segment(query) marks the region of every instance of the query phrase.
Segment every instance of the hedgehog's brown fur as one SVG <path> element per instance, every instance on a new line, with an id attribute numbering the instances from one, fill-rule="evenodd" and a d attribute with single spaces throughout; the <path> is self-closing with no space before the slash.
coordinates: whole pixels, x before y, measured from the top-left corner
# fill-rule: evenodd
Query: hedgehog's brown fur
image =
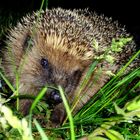
<path id="1" fill-rule="evenodd" d="M 28 93 L 29 94 L 37 95 L 41 88 L 45 86 L 46 84 L 54 86 L 61 85 L 68 97 L 67 97 L 70 103 L 71 104 L 79 88 L 80 83 L 84 78 L 87 71 L 90 65 L 94 60 L 94 56 L 96 56 L 104 53 L 105 48 L 109 47 L 113 38 L 117 39 L 121 37 L 129 37 L 129 33 L 126 33 L 125 28 L 119 26 L 117 22 L 112 22 L 112 20 L 103 16 L 99 16 L 96 14 L 89 13 L 87 10 L 64 10 L 60 8 L 56 8 L 58 9 L 47 10 L 38 17 L 38 13 L 34 13 L 32 16 L 28 16 L 23 19 L 22 23 L 18 23 L 17 27 L 11 30 L 7 44 L 7 51 L 4 52 L 3 65 L 7 76 L 15 85 L 15 69 L 16 73 L 20 66 L 22 67 L 20 73 L 19 81 L 20 83 L 19 88 L 19 92 L 22 94 Z M 132 56 L 135 51 L 135 44 L 133 40 L 132 42 L 125 46 L 121 54 L 120 52 L 112 55 L 116 58 L 115 63 L 113 67 L 109 64 L 103 62 L 102 73 L 98 80 L 94 83 L 94 87 L 88 89 L 84 89 L 84 96 L 82 95 L 80 101 L 75 109 L 75 113 L 103 86 L 109 78 L 105 73 L 106 70 L 113 70 L 114 73 L 123 63 L 127 61 L 130 56 Z M 65 112 L 62 103 L 55 107 L 52 117 L 52 121 L 57 122 L 61 122 L 65 116 Z M 26 114 L 29 109 L 31 103 L 27 100 L 23 100 L 20 107 L 22 112 Z M 43 58 L 48 59 L 49 63 L 49 69 L 43 69 L 39 61 Z M 98 52 L 92 47 L 94 39 L 98 42 L 100 47 Z M 92 76 L 90 81 L 94 81 L 96 78 L 96 74 L 101 65 L 99 65 L 96 69 Z"/>

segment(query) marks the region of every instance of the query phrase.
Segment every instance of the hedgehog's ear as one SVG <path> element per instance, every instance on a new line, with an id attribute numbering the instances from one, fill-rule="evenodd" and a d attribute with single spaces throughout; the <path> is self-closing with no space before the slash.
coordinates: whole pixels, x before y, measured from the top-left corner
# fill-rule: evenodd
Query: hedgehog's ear
<path id="1" fill-rule="evenodd" d="M 23 43 L 23 51 L 25 52 L 30 49 L 34 46 L 34 43 L 33 38 L 31 34 L 27 34 Z"/>

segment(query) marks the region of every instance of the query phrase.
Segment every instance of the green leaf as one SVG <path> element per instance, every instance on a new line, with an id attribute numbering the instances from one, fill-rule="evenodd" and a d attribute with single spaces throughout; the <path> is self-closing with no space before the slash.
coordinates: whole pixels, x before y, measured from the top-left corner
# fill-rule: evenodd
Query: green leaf
<path id="1" fill-rule="evenodd" d="M 137 97 L 133 100 L 127 103 L 125 107 L 125 108 L 129 111 L 135 110 L 140 108 L 140 96 Z"/>
<path id="2" fill-rule="evenodd" d="M 35 118 L 34 121 L 35 125 L 41 136 L 42 140 L 48 140 L 48 138 L 43 130 L 40 125 Z"/>
<path id="3" fill-rule="evenodd" d="M 106 55 L 105 58 L 105 60 L 111 64 L 113 64 L 115 59 L 114 57 L 110 55 Z"/>
<path id="4" fill-rule="evenodd" d="M 114 130 L 111 129 L 105 132 L 105 133 L 108 137 L 109 138 L 111 139 L 109 140 L 124 140 L 124 137 L 118 132 Z"/>
<path id="5" fill-rule="evenodd" d="M 107 140 L 109 139 L 99 136 L 94 136 L 96 137 L 89 136 L 87 140 Z"/>
<path id="6" fill-rule="evenodd" d="M 108 129 L 114 125 L 115 125 L 115 122 L 106 122 L 102 124 L 101 127 L 107 129 Z"/>
<path id="7" fill-rule="evenodd" d="M 114 52 L 121 52 L 123 47 L 124 46 L 133 39 L 131 38 L 133 37 L 128 37 L 130 38 L 121 38 L 117 40 L 116 40 L 113 38 L 111 46 L 111 50 Z"/>
<path id="8" fill-rule="evenodd" d="M 115 76 L 114 72 L 113 74 L 112 71 L 106 71 L 106 74 L 109 76 Z"/>
<path id="9" fill-rule="evenodd" d="M 125 116 L 125 111 L 117 106 L 116 103 L 114 103 L 115 109 L 117 113 L 117 114 L 121 114 L 121 115 Z"/>

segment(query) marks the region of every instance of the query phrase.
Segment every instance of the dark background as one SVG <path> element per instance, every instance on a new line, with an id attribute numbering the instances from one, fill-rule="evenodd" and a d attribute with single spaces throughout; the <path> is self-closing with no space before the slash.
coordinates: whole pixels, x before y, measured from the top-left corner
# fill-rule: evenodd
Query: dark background
<path id="1" fill-rule="evenodd" d="M 103 14 L 109 17 L 112 17 L 114 21 L 115 20 L 118 20 L 120 24 L 124 24 L 128 30 L 130 32 L 133 34 L 138 44 L 140 44 L 140 30 L 139 11 L 140 7 L 138 3 L 138 1 L 132 0 L 129 1 L 125 0 L 49 0 L 48 5 L 46 0 L 45 2 L 44 8 L 44 10 L 47 4 L 48 6 L 48 8 L 61 7 L 70 9 L 77 8 L 86 8 L 88 7 L 91 11 L 95 11 L 100 14 Z M 34 11 L 40 8 L 40 7 L 42 0 L 1 0 L 0 3 L 0 16 L 2 16 L 4 12 L 9 13 L 7 12 L 13 13 L 13 15 L 17 13 L 22 16 L 23 14 Z M 4 16 L 6 16 L 5 13 Z"/>

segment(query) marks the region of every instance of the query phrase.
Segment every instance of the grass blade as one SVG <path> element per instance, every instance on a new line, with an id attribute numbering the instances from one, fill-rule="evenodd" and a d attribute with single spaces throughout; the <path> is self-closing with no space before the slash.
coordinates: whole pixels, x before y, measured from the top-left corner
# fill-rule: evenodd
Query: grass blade
<path id="1" fill-rule="evenodd" d="M 70 108 L 67 101 L 65 96 L 64 93 L 63 88 L 62 90 L 61 86 L 58 86 L 58 88 L 60 92 L 60 94 L 62 98 L 64 104 L 67 114 L 70 124 L 71 140 L 75 140 L 75 136 L 74 125 L 73 119 Z"/>

